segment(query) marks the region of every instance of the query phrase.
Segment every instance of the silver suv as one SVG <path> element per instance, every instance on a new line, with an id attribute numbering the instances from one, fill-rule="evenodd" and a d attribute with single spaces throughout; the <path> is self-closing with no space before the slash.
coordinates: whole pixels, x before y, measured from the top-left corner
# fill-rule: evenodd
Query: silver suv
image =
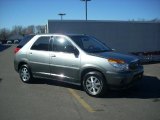
<path id="1" fill-rule="evenodd" d="M 57 80 L 71 83 L 75 84 L 82 85 L 87 94 L 94 96 L 99 96 L 103 94 L 108 88 L 126 88 L 131 85 L 135 81 L 141 79 L 143 75 L 143 67 L 135 56 L 133 56 L 117 53 L 95 38 L 91 36 L 85 35 L 74 35 L 70 34 L 66 35 L 56 34 L 45 34 L 41 35 L 30 35 L 24 38 L 15 49 L 15 57 L 14 62 L 15 70 L 19 73 L 20 77 L 23 82 L 31 82 L 35 78 L 44 78 Z"/>

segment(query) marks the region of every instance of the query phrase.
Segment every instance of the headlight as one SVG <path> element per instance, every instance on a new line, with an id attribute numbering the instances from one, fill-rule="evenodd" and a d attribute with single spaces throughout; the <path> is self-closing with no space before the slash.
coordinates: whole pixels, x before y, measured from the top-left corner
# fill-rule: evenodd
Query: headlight
<path id="1" fill-rule="evenodd" d="M 129 66 L 126 62 L 125 64 L 125 61 L 117 59 L 110 59 L 112 58 L 108 59 L 108 61 L 111 65 L 119 70 L 125 70 L 123 71 L 129 70 Z"/>

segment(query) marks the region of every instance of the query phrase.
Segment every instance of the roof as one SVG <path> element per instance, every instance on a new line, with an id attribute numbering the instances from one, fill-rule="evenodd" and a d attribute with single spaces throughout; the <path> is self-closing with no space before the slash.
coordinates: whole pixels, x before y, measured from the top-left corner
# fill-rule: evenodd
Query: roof
<path id="1" fill-rule="evenodd" d="M 158 24 L 156 23 L 160 24 L 160 21 L 142 21 L 130 20 L 126 21 L 114 20 L 48 20 L 48 24 L 50 22 L 86 22 L 90 23 L 94 22 L 95 24 L 95 22 L 100 23 L 153 23 Z"/>
<path id="2" fill-rule="evenodd" d="M 60 35 L 73 36 L 77 36 L 86 35 L 84 34 L 78 34 L 66 33 L 48 33 L 44 34 L 45 33 L 41 34 L 35 34 L 38 35 Z"/>

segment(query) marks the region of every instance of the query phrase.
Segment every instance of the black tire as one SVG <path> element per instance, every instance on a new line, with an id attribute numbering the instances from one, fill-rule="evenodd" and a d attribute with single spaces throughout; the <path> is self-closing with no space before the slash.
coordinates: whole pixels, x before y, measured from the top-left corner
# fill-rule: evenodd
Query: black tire
<path id="1" fill-rule="evenodd" d="M 103 96 L 107 89 L 106 90 L 107 86 L 106 82 L 103 76 L 100 72 L 94 71 L 90 72 L 89 72 L 84 75 L 83 80 L 83 87 L 86 93 L 91 96 L 96 97 L 98 97 Z"/>
<path id="2" fill-rule="evenodd" d="M 30 70 L 28 65 L 27 64 L 23 64 L 20 68 L 19 70 L 19 74 L 22 81 L 22 82 L 26 83 L 30 83 L 33 79 L 32 74 Z"/>

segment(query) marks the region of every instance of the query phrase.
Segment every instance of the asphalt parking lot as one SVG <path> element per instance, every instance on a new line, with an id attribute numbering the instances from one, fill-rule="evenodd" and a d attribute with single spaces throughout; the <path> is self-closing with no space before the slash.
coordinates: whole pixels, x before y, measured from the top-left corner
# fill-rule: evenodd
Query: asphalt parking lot
<path id="1" fill-rule="evenodd" d="M 94 98 L 89 96 L 77 86 L 72 85 L 50 80 L 46 80 L 42 79 L 31 84 L 26 84 L 21 82 L 19 77 L 17 73 L 15 72 L 13 64 L 14 54 L 13 50 L 15 46 L 13 45 L 2 51 L 0 51 L 0 120 L 62 120 L 110 120 L 160 120 L 160 63 L 154 64 L 144 65 L 145 70 L 143 79 L 139 82 L 132 88 L 128 90 L 122 91 L 110 91 L 102 98 Z"/>

